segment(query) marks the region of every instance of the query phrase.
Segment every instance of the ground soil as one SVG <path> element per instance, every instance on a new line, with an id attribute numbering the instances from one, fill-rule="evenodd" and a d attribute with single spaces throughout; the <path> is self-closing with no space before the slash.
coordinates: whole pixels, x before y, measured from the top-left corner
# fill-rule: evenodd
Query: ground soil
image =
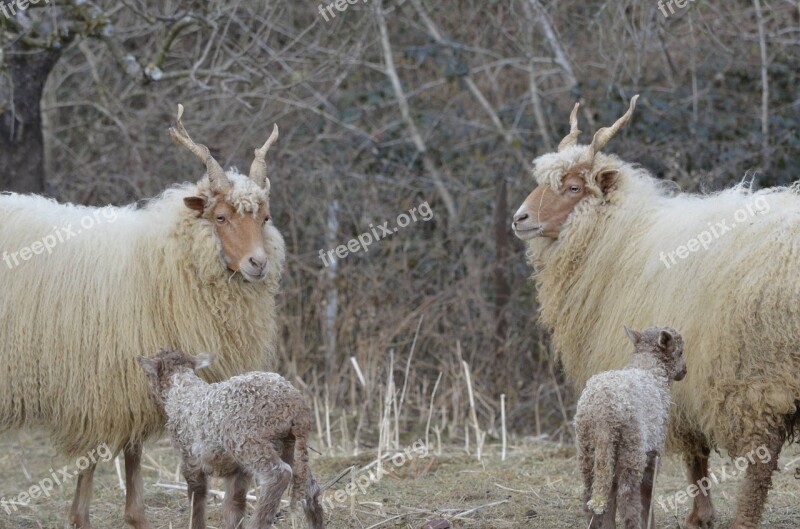
<path id="1" fill-rule="evenodd" d="M 325 500 L 327 528 L 421 528 L 425 522 L 443 517 L 459 528 L 512 528 L 573 529 L 585 526 L 581 512 L 581 488 L 573 447 L 536 440 L 516 440 L 502 462 L 497 445 L 487 447 L 481 461 L 456 447 L 444 448 L 442 455 L 424 454 L 424 449 L 408 451 L 408 456 L 384 463 L 385 475 L 374 483 L 361 478 L 361 488 L 349 486 L 354 495 L 347 495 L 349 482 L 359 477 L 349 474 L 328 490 Z M 77 462 L 56 456 L 45 435 L 34 432 L 17 432 L 0 435 L 0 495 L 7 501 L 65 465 L 74 472 Z M 182 483 L 176 478 L 177 458 L 166 440 L 147 445 L 144 474 L 148 515 L 156 529 L 175 529 L 188 527 L 188 501 L 182 491 L 156 485 Z M 800 450 L 796 446 L 785 449 L 761 527 L 779 529 L 800 528 L 800 480 L 796 476 L 800 463 Z M 41 497 L 9 514 L 0 508 L 0 529 L 61 529 L 66 527 L 66 513 L 73 495 L 74 479 L 62 487 L 56 487 L 49 498 Z M 123 529 L 123 497 L 114 461 L 100 462 L 96 476 L 92 516 L 94 529 Z M 679 528 L 691 504 L 674 502 L 674 495 L 687 489 L 679 457 L 666 457 L 658 479 L 656 512 L 657 528 Z M 729 528 L 742 475 L 731 460 L 715 455 L 711 467 L 722 480 L 712 491 L 719 516 L 716 527 Z M 311 464 L 320 482 L 328 482 L 349 467 L 364 468 L 376 459 L 374 451 L 355 456 L 315 456 Z M 219 499 L 209 501 L 209 528 L 221 528 Z M 304 528 L 301 520 L 286 513 L 276 527 Z M 211 488 L 222 489 L 222 484 L 215 480 Z"/>

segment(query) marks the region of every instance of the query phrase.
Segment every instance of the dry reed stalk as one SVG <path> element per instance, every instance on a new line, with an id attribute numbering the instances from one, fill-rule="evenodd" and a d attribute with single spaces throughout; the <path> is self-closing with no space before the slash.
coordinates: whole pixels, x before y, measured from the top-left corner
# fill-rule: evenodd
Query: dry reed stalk
<path id="1" fill-rule="evenodd" d="M 501 394 L 501 424 L 502 444 L 501 461 L 505 461 L 507 452 L 507 440 L 506 419 L 505 404 L 506 398 L 506 394 Z"/>
<path id="2" fill-rule="evenodd" d="M 476 443 L 476 454 L 479 461 L 481 461 L 483 440 L 485 435 L 479 427 L 475 405 L 475 399 L 471 380 L 471 376 L 469 366 L 466 361 L 462 361 L 463 366 L 466 379 L 469 398 L 470 410 L 470 415 L 473 427 L 475 431 Z M 458 343 L 458 347 L 460 348 L 460 343 Z"/>
<path id="3" fill-rule="evenodd" d="M 433 389 L 431 395 L 430 404 L 426 426 L 425 433 L 425 439 L 426 449 L 430 450 L 429 438 L 430 426 L 433 412 L 435 396 L 441 380 L 442 378 L 442 372 L 440 371 Z"/>
<path id="4" fill-rule="evenodd" d="M 326 439 L 328 450 L 330 455 L 333 455 L 333 446 L 331 432 L 330 417 L 329 394 L 329 389 L 327 383 L 325 385 L 325 398 L 324 402 L 325 410 L 325 425 Z"/>

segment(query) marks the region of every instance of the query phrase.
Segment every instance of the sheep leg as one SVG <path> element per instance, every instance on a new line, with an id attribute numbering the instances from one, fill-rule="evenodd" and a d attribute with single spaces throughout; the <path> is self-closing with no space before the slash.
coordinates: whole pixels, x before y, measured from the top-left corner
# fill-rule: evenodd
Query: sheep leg
<path id="1" fill-rule="evenodd" d="M 269 468 L 263 470 L 255 474 L 260 486 L 259 498 L 254 513 L 246 529 L 268 529 L 272 527 L 283 494 L 292 480 L 292 469 L 278 457 L 277 453 Z"/>
<path id="2" fill-rule="evenodd" d="M 617 493 L 618 495 L 618 482 L 616 476 L 615 477 L 609 495 L 607 507 L 602 519 L 602 529 L 616 529 Z"/>
<path id="3" fill-rule="evenodd" d="M 304 512 L 308 525 L 312 529 L 324 529 L 324 513 L 319 500 L 322 491 L 314 477 L 308 469 L 308 459 L 305 436 L 299 440 L 294 436 L 290 436 L 285 439 L 281 456 L 282 460 L 293 469 L 294 486 L 301 490 L 305 497 L 302 503 Z M 295 462 L 296 446 L 300 449 L 300 461 Z M 303 479 L 302 473 L 307 474 L 306 483 L 302 483 Z M 297 467 L 296 463 L 305 467 L 305 472 Z M 293 500 L 299 495 L 297 491 L 293 491 Z"/>
<path id="4" fill-rule="evenodd" d="M 648 457 L 641 486 L 642 521 L 641 523 L 642 529 L 655 529 L 655 519 L 654 512 L 651 512 L 652 495 L 654 490 L 656 469 L 657 469 L 657 453 L 651 452 Z M 651 524 L 648 527 L 648 517 Z"/>
<path id="5" fill-rule="evenodd" d="M 618 493 L 619 497 L 620 511 L 625 529 L 642 529 L 641 524 L 642 519 L 641 490 L 644 474 L 645 460 L 639 461 L 637 457 L 637 461 L 633 461 L 631 467 L 622 467 L 619 476 L 619 488 Z"/>
<path id="6" fill-rule="evenodd" d="M 283 462 L 287 464 L 292 470 L 293 476 L 291 508 L 294 509 L 298 495 L 298 490 L 302 490 L 305 489 L 305 484 L 302 485 L 302 489 L 298 489 L 298 479 L 302 479 L 300 470 L 295 462 L 295 456 L 296 438 L 292 434 L 282 440 L 282 450 L 280 450 L 280 456 Z"/>
<path id="7" fill-rule="evenodd" d="M 306 497 L 303 503 L 304 512 L 310 529 L 324 529 L 324 516 L 323 509 L 319 500 L 322 490 L 312 474 L 309 473 L 307 490 L 306 491 Z"/>
<path id="8" fill-rule="evenodd" d="M 250 483 L 250 476 L 241 469 L 233 475 L 227 478 L 226 483 L 225 497 L 223 503 L 223 516 L 225 529 L 241 529 L 246 510 L 246 496 Z"/>
<path id="9" fill-rule="evenodd" d="M 736 515 L 731 529 L 755 529 L 759 527 L 764 505 L 769 491 L 772 486 L 772 473 L 777 470 L 780 452 L 786 438 L 785 432 L 770 431 L 764 436 L 762 445 L 768 452 L 768 457 L 758 457 L 754 463 L 750 463 L 747 469 L 745 478 L 737 502 Z"/>
<path id="10" fill-rule="evenodd" d="M 126 446 L 124 450 L 124 457 L 126 477 L 126 494 L 125 521 L 135 529 L 153 529 L 145 517 L 145 510 L 143 498 L 143 484 L 141 472 L 142 445 L 138 444 L 129 446 Z"/>
<path id="11" fill-rule="evenodd" d="M 198 463 L 184 459 L 182 462 L 181 469 L 187 484 L 187 493 L 191 506 L 191 529 L 205 529 L 206 523 L 206 516 L 205 511 L 207 500 L 207 477 Z"/>
<path id="12" fill-rule="evenodd" d="M 686 529 L 710 529 L 713 525 L 715 517 L 714 509 L 710 493 L 707 487 L 703 487 L 701 492 L 694 497 L 692 509 L 685 521 Z M 701 446 L 699 451 L 691 454 L 687 454 L 684 459 L 687 471 L 687 476 L 691 485 L 696 485 L 704 483 L 710 484 L 708 462 L 709 461 L 710 449 L 705 446 Z"/>
<path id="13" fill-rule="evenodd" d="M 93 477 L 96 464 L 92 464 L 87 468 L 79 473 L 75 493 L 69 516 L 71 527 L 78 529 L 91 529 L 91 525 L 89 519 L 89 510 L 92 497 L 93 487 Z"/>

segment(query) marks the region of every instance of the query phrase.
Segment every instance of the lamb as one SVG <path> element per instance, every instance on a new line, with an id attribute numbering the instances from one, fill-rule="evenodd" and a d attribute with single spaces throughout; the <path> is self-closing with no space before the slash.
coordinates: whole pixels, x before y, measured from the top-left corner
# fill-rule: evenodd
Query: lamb
<path id="1" fill-rule="evenodd" d="M 188 352 L 219 351 L 219 360 L 204 375 L 212 381 L 273 365 L 277 332 L 275 303 L 284 261 L 284 240 L 270 221 L 269 192 L 265 156 L 277 137 L 277 128 L 256 155 L 248 177 L 235 170 L 224 171 L 204 146 L 194 143 L 182 123 L 183 106 L 179 106 L 176 128 L 171 129 L 172 138 L 205 162 L 207 172 L 199 182 L 174 186 L 139 209 L 135 206 L 98 209 L 58 203 L 43 197 L 13 194 L 0 195 L 0 243 L 6 263 L 0 266 L 0 431 L 27 426 L 47 428 L 57 449 L 74 458 L 106 443 L 114 453 L 124 450 L 127 488 L 125 520 L 136 529 L 150 529 L 143 504 L 140 465 L 142 442 L 163 432 L 164 418 L 149 402 L 146 385 L 134 361 L 141 351 L 155 351 L 164 346 L 179 347 Z M 90 529 L 89 511 L 94 466 L 79 475 L 69 522 L 80 529 Z M 71 234 L 53 244 L 54 226 Z M 48 256 L 35 241 L 51 242 Z"/>
<path id="2" fill-rule="evenodd" d="M 687 370 L 683 354 L 683 339 L 675 329 L 663 327 L 651 327 L 642 332 L 633 331 L 626 326 L 625 330 L 634 345 L 633 357 L 627 367 L 621 370 L 603 372 L 590 378 L 578 402 L 575 423 L 579 457 L 585 490 L 584 501 L 590 529 L 614 526 L 617 495 L 622 516 L 626 529 L 638 529 L 654 527 L 651 509 L 651 501 L 658 458 L 663 454 L 671 399 L 670 383 L 685 378 Z"/>
<path id="3" fill-rule="evenodd" d="M 578 145 L 577 105 L 572 111 L 570 132 L 555 152 L 536 158 L 533 171 L 538 185 L 514 215 L 513 227 L 517 237 L 526 241 L 528 262 L 534 268 L 541 324 L 551 332 L 552 343 L 572 384 L 580 389 L 592 375 L 627 364 L 622 337 L 613 331 L 626 322 L 642 327 L 653 321 L 669 321 L 692 346 L 686 356 L 691 384 L 676 384 L 672 394 L 675 406 L 669 422 L 668 449 L 683 452 L 690 484 L 708 478 L 708 459 L 712 449 L 724 449 L 734 458 L 757 448 L 769 450 L 769 461 L 753 461 L 746 472 L 731 526 L 735 529 L 757 528 L 783 443 L 800 433 L 800 275 L 800 183 L 753 192 L 746 184 L 706 196 L 673 192 L 667 182 L 659 182 L 644 169 L 600 151 L 631 117 L 637 98 L 633 99 L 627 113 L 611 127 L 599 130 L 590 145 Z M 697 494 L 685 525 L 690 529 L 711 526 L 715 516 L 709 494 Z"/>
<path id="4" fill-rule="evenodd" d="M 245 513 L 245 499 L 251 478 L 255 478 L 262 488 L 256 509 L 247 527 L 251 529 L 266 529 L 272 526 L 283 493 L 292 480 L 292 507 L 305 495 L 304 508 L 310 529 L 324 529 L 323 512 L 319 500 L 321 490 L 308 468 L 307 440 L 312 423 L 311 412 L 302 394 L 281 376 L 273 373 L 254 372 L 234 377 L 224 382 L 209 384 L 198 377 L 195 371 L 211 365 L 210 355 L 191 356 L 177 350 L 164 349 L 151 358 L 139 357 L 137 361 L 147 375 L 149 392 L 158 409 L 168 417 L 167 426 L 174 446 L 182 456 L 181 468 L 187 482 L 189 499 L 192 505 L 191 529 L 205 529 L 206 481 L 209 473 L 226 477 L 227 484 L 223 508 L 225 529 L 239 529 Z"/>

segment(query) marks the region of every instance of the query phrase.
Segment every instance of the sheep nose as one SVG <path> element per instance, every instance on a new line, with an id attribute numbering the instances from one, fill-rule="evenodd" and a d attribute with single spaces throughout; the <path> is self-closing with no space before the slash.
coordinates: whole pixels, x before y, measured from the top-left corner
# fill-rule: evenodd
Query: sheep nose
<path id="1" fill-rule="evenodd" d="M 518 213 L 514 215 L 514 216 L 512 224 L 512 229 L 516 229 L 518 224 L 528 219 L 529 219 L 529 217 L 528 213 Z"/>
<path id="2" fill-rule="evenodd" d="M 259 271 L 263 271 L 266 265 L 266 261 L 255 259 L 257 258 L 251 257 L 250 256 L 249 261 L 250 265 L 254 267 L 255 269 Z"/>

